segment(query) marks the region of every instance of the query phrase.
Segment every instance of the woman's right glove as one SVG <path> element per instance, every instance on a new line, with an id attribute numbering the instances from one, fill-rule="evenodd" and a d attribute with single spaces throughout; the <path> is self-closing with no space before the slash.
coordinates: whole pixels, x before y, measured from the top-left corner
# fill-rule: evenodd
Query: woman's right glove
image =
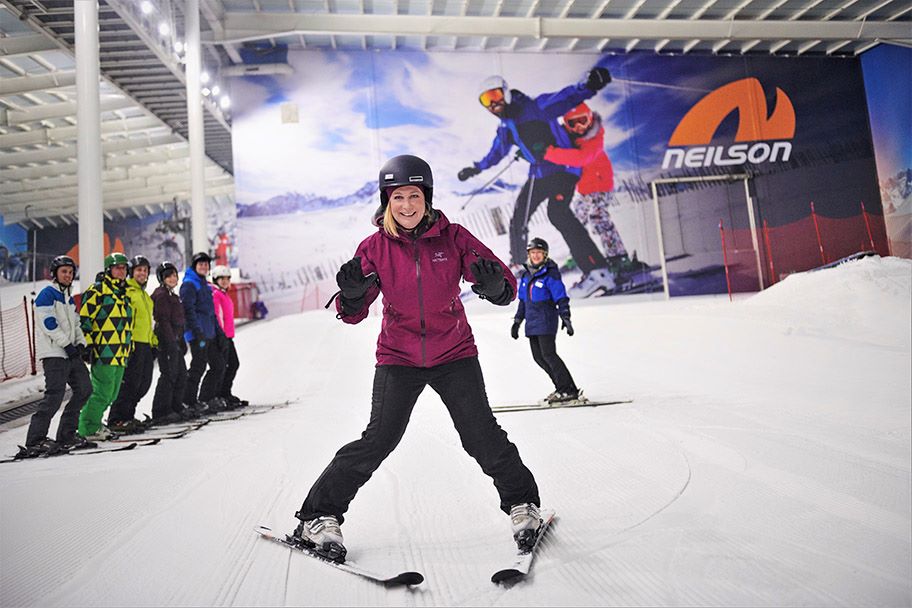
<path id="1" fill-rule="evenodd" d="M 362 308 L 365 295 L 371 285 L 377 281 L 377 276 L 374 272 L 365 277 L 362 270 L 360 257 L 356 256 L 341 266 L 336 276 L 337 284 L 341 292 L 341 301 L 343 312 L 347 314 L 355 314 Z"/>
<path id="2" fill-rule="evenodd" d="M 519 330 L 521 325 L 521 321 L 514 321 L 514 322 L 511 328 L 511 336 L 514 340 L 518 339 L 519 335 Z"/>

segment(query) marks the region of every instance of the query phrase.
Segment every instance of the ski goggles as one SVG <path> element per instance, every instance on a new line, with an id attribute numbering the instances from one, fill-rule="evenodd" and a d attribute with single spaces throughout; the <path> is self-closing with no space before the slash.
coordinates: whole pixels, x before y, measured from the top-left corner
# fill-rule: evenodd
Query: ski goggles
<path id="1" fill-rule="evenodd" d="M 567 126 L 571 129 L 584 128 L 588 127 L 591 123 L 591 118 L 586 115 L 581 115 L 581 116 L 570 118 L 566 120 Z"/>
<path id="2" fill-rule="evenodd" d="M 496 103 L 505 103 L 505 98 L 503 90 L 499 88 L 495 88 L 483 92 L 479 97 L 479 101 L 485 108 L 489 108 Z"/>

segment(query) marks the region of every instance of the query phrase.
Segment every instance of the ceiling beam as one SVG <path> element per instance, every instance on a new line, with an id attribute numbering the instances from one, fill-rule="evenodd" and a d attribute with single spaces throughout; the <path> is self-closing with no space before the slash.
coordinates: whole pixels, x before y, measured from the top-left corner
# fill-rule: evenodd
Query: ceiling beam
<path id="1" fill-rule="evenodd" d="M 189 187 L 190 181 L 190 173 L 181 174 L 175 174 L 168 176 L 157 176 L 145 178 L 130 178 L 119 180 L 105 181 L 102 186 L 103 198 L 125 196 L 129 194 L 140 196 L 159 192 L 163 188 L 171 188 L 185 186 Z M 18 205 L 32 204 L 35 208 L 47 205 L 53 206 L 61 200 L 75 200 L 78 193 L 78 184 L 70 186 L 40 190 L 28 191 L 12 194 L 5 194 L 0 209 L 16 209 Z M 216 175 L 212 177 L 206 176 L 206 184 L 213 187 L 222 186 L 234 183 L 233 177 L 224 175 Z"/>
<path id="2" fill-rule="evenodd" d="M 39 105 L 19 110 L 7 110 L 7 125 L 15 125 L 55 118 L 61 118 L 76 115 L 76 101 Z M 101 112 L 111 111 L 136 107 L 137 102 L 127 97 L 117 97 L 102 100 L 100 106 Z"/>
<path id="3" fill-rule="evenodd" d="M 75 85 L 75 71 L 60 71 L 43 74 L 23 76 L 11 78 L 6 78 L 0 88 L 0 96 L 4 97 L 46 90 L 66 87 Z"/>
<path id="4" fill-rule="evenodd" d="M 42 128 L 4 134 L 0 134 L 0 149 L 28 145 L 47 145 L 53 143 L 77 139 L 77 125 L 68 127 Z M 101 135 L 116 133 L 132 133 L 156 128 L 171 129 L 166 124 L 157 118 L 149 116 L 125 119 L 109 120 L 101 123 Z"/>
<path id="5" fill-rule="evenodd" d="M 225 29 L 223 37 L 208 31 L 203 37 L 207 44 L 230 44 L 290 35 L 387 35 L 486 36 L 540 38 L 650 38 L 680 40 L 752 40 L 757 38 L 772 40 L 837 40 L 912 39 L 908 23 L 873 21 L 787 21 L 719 20 L 585 19 L 579 18 L 501 17 L 402 15 L 368 15 L 261 13 L 227 12 L 224 17 Z"/>
<path id="6" fill-rule="evenodd" d="M 46 36 L 39 34 L 31 34 L 27 35 L 13 36 L 0 38 L 0 56 L 8 58 L 39 53 L 43 51 L 54 50 L 61 48 L 55 42 Z"/>
<path id="7" fill-rule="evenodd" d="M 35 150 L 9 153 L 0 155 L 0 167 L 7 167 L 13 165 L 21 166 L 31 163 L 45 162 L 53 160 L 60 160 L 75 159 L 77 154 L 77 145 L 64 145 Z M 180 144 L 186 146 L 187 142 L 180 135 L 168 134 L 137 138 L 114 140 L 102 142 L 102 153 L 105 154 Z"/>

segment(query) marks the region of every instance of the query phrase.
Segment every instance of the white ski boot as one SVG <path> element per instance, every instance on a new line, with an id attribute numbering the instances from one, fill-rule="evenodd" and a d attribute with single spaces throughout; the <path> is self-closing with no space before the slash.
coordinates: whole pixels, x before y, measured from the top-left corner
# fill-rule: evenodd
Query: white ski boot
<path id="1" fill-rule="evenodd" d="M 609 269 L 605 268 L 593 269 L 590 273 L 584 275 L 580 281 L 571 287 L 570 292 L 571 298 L 586 298 L 595 295 L 600 291 L 606 294 L 610 293 L 615 289 L 616 285 L 613 275 Z"/>
<path id="2" fill-rule="evenodd" d="M 301 522 L 293 533 L 292 540 L 309 548 L 319 555 L 333 561 L 343 562 L 347 551 L 343 544 L 343 538 L 338 520 L 335 516 L 328 515 Z"/>
<path id="3" fill-rule="evenodd" d="M 542 523 L 538 507 L 531 503 L 522 503 L 512 506 L 510 514 L 514 539 L 517 543 L 519 550 L 530 550 L 534 545 L 537 538 L 538 531 Z"/>

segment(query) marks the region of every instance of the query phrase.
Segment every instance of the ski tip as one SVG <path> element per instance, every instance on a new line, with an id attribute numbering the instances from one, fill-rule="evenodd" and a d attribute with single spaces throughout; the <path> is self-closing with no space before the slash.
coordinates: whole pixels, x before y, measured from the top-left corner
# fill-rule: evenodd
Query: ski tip
<path id="1" fill-rule="evenodd" d="M 421 584 L 424 580 L 423 574 L 416 572 L 403 572 L 392 578 L 384 581 L 385 584 L 390 586 L 405 585 L 411 586 Z"/>
<path id="2" fill-rule="evenodd" d="M 491 582 L 498 584 L 512 581 L 523 575 L 521 571 L 514 569 L 507 569 L 496 572 L 491 578 Z"/>

